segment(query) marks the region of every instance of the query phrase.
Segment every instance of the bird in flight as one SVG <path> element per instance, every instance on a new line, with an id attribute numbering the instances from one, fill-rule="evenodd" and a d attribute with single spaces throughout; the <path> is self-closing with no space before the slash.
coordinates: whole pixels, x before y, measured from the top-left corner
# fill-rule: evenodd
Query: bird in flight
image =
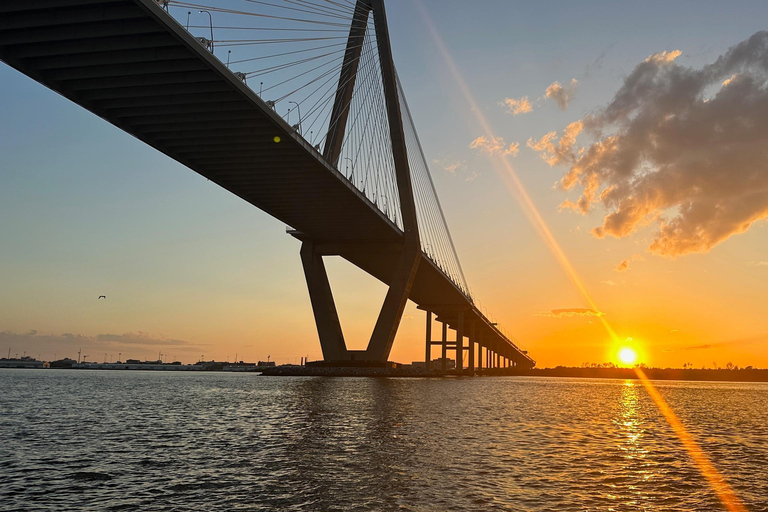
<path id="1" fill-rule="evenodd" d="M 105 295 L 101 295 L 97 298 L 99 299 L 103 299 L 102 298 L 106 299 L 106 296 Z"/>

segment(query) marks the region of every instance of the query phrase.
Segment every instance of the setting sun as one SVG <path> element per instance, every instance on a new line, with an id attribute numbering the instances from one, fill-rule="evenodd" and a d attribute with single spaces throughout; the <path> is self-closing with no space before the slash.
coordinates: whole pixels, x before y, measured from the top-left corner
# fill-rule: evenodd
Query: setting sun
<path id="1" fill-rule="evenodd" d="M 621 363 L 627 365 L 633 365 L 637 362 L 638 356 L 637 352 L 633 349 L 629 347 L 622 347 L 618 353 L 618 358 Z"/>

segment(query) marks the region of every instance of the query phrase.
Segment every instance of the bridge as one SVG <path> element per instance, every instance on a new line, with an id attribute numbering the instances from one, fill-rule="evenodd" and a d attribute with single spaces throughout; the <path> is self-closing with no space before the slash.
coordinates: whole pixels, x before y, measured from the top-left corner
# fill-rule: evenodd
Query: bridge
<path id="1" fill-rule="evenodd" d="M 481 311 L 467 286 L 392 59 L 384 0 L 222 0 L 215 6 L 168 0 L 29 0 L 0 3 L 0 60 L 205 177 L 291 227 L 287 231 L 301 242 L 301 257 L 325 365 L 386 365 L 408 299 L 426 313 L 425 360 L 432 362 L 436 346 L 444 366 L 449 352 L 455 355 L 457 372 L 473 374 L 484 369 L 513 366 L 534 367 L 535 361 Z M 389 286 L 366 350 L 348 350 L 322 257 L 335 255 L 343 258 Z M 247 30 L 252 36 L 217 40 L 214 32 Z M 260 21 L 261 27 L 220 24 L 245 17 Z M 247 45 L 258 47 L 256 57 L 231 59 Z M 207 14 L 208 24 L 189 26 L 193 9 L 196 15 Z M 440 333 L 432 334 L 434 320 L 441 325 Z M 258 68 L 236 72 L 248 65 Z"/>

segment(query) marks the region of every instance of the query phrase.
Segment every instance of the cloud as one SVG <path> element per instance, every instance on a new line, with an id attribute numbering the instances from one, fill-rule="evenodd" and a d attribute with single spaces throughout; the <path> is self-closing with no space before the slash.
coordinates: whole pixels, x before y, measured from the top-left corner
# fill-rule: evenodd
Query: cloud
<path id="1" fill-rule="evenodd" d="M 606 285 L 609 286 L 616 286 L 617 283 L 613 281 L 609 280 L 603 280 L 605 281 L 601 281 L 601 283 Z"/>
<path id="2" fill-rule="evenodd" d="M 738 73 L 734 73 L 731 77 L 727 79 L 722 82 L 722 86 L 724 87 L 728 85 L 734 81 L 738 76 Z"/>
<path id="3" fill-rule="evenodd" d="M 158 337 L 154 337 L 143 331 L 120 334 L 98 334 L 95 339 L 100 342 L 108 342 L 120 344 L 156 346 L 176 346 L 191 345 L 188 341 Z"/>
<path id="4" fill-rule="evenodd" d="M 768 333 L 758 335 L 723 341 L 719 341 L 694 345 L 664 349 L 663 351 L 666 352 L 685 351 L 711 349 L 712 348 L 726 346 L 760 344 L 765 344 L 768 340 Z"/>
<path id="5" fill-rule="evenodd" d="M 594 61 L 585 67 L 583 74 L 583 78 L 590 78 L 594 71 L 602 69 L 604 60 L 607 52 L 603 51 Z"/>
<path id="6" fill-rule="evenodd" d="M 519 99 L 505 98 L 501 105 L 507 106 L 507 112 L 512 114 L 516 116 L 517 115 L 525 113 L 528 113 L 532 111 L 532 106 L 527 95 Z"/>
<path id="7" fill-rule="evenodd" d="M 733 235 L 745 232 L 755 223 L 768 217 L 768 110 L 768 32 L 761 31 L 731 48 L 714 62 L 698 69 L 677 65 L 674 61 L 680 54 L 679 50 L 654 54 L 636 66 L 607 105 L 581 120 L 584 134 L 589 134 L 593 141 L 588 147 L 578 148 L 565 132 L 559 141 L 549 134 L 532 146 L 551 162 L 571 167 L 559 182 L 566 191 L 580 185 L 582 193 L 577 202 L 566 201 L 565 205 L 587 213 L 599 202 L 606 210 L 602 223 L 591 231 L 595 237 L 626 237 L 650 223 L 659 227 L 647 250 L 653 253 L 670 257 L 708 251 Z"/>
<path id="8" fill-rule="evenodd" d="M 458 160 L 451 158 L 447 158 L 443 159 L 434 159 L 432 162 L 438 165 L 450 175 L 456 177 L 460 177 L 464 178 L 464 181 L 472 181 L 476 179 L 480 176 L 480 173 L 474 170 L 470 171 L 467 166 L 467 162 L 463 160 Z"/>
<path id="9" fill-rule="evenodd" d="M 433 160 L 433 162 L 441 166 L 447 172 L 452 175 L 456 175 L 458 171 L 464 170 L 466 167 L 466 162 L 461 160 L 449 160 Z"/>
<path id="10" fill-rule="evenodd" d="M 581 316 L 593 316 L 597 317 L 604 316 L 604 313 L 590 308 L 567 308 L 563 309 L 555 309 L 545 312 L 539 313 L 539 316 L 544 316 L 560 318 L 564 317 Z"/>
<path id="11" fill-rule="evenodd" d="M 679 50 L 675 50 L 671 51 L 664 51 L 650 55 L 644 62 L 647 63 L 660 64 L 669 63 L 673 61 L 683 53 Z"/>
<path id="12" fill-rule="evenodd" d="M 557 132 L 549 132 L 536 142 L 532 137 L 527 142 L 527 146 L 537 152 L 551 167 L 565 162 L 575 162 L 575 157 L 573 154 L 573 147 L 576 142 L 576 138 L 581 132 L 584 126 L 581 121 L 576 121 L 568 125 L 565 129 L 562 136 L 557 141 Z"/>
<path id="13" fill-rule="evenodd" d="M 565 110 L 568 108 L 569 104 L 572 99 L 575 92 L 578 81 L 574 78 L 564 87 L 557 81 L 548 86 L 545 92 L 545 97 L 553 99 L 558 105 L 560 109 Z"/>
<path id="14" fill-rule="evenodd" d="M 635 261 L 641 261 L 645 258 L 638 254 L 635 254 L 630 257 L 623 260 L 618 264 L 615 270 L 620 272 L 624 271 L 629 270 L 629 266 L 630 262 Z"/>
<path id="15" fill-rule="evenodd" d="M 489 154 L 496 154 L 517 156 L 519 152 L 519 143 L 512 143 L 507 145 L 502 137 L 488 137 L 481 135 L 470 143 L 470 148 L 487 152 Z"/>
<path id="16" fill-rule="evenodd" d="M 143 332 L 133 332 L 121 334 L 100 334 L 93 336 L 72 333 L 54 334 L 45 334 L 33 330 L 26 333 L 17 333 L 9 331 L 0 331 L 0 346 L 12 347 L 15 352 L 21 353 L 24 349 L 30 354 L 36 355 L 41 352 L 44 357 L 50 357 L 55 353 L 60 357 L 75 357 L 77 351 L 81 349 L 85 352 L 121 351 L 125 353 L 139 351 L 143 348 L 172 346 L 181 351 L 197 349 L 204 344 L 195 344 L 188 341 L 156 336 Z"/>
<path id="17" fill-rule="evenodd" d="M 755 263 L 757 267 L 758 266 L 764 266 L 768 267 L 768 261 L 760 261 Z"/>

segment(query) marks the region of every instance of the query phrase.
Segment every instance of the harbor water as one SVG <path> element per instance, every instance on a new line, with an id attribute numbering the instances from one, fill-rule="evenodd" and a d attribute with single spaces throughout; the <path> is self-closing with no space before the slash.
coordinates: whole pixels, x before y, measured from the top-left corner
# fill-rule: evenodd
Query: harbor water
<path id="1" fill-rule="evenodd" d="M 252 374 L 128 371 L 0 370 L 0 510 L 141 510 L 164 511 L 198 510 L 415 511 L 533 511 L 566 510 L 621 511 L 713 511 L 725 509 L 643 386 L 638 381 L 524 377 L 444 378 L 427 379 L 287 377 L 264 377 Z M 745 505 L 751 512 L 768 511 L 768 384 L 657 381 L 654 385 Z"/>

